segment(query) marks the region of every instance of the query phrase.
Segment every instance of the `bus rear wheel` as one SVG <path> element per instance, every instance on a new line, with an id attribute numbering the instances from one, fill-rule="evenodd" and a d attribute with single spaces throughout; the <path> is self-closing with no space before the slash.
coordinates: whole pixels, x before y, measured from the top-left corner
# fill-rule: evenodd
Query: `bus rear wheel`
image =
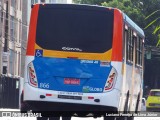
<path id="1" fill-rule="evenodd" d="M 115 117 L 112 117 L 104 116 L 104 120 L 115 120 Z"/>

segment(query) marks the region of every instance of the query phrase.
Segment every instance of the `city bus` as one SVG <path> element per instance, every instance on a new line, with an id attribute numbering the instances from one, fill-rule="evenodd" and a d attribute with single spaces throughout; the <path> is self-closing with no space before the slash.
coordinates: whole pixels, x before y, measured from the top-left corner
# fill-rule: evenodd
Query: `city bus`
<path id="1" fill-rule="evenodd" d="M 104 116 L 104 120 L 109 119 L 102 113 L 112 112 L 117 113 L 121 112 L 126 113 L 131 111 L 135 112 L 140 111 L 140 103 L 143 91 L 143 71 L 144 49 L 144 31 L 124 13 L 120 9 L 98 6 L 70 4 L 36 4 L 32 6 L 29 30 L 27 50 L 26 49 L 25 68 L 25 72 L 23 88 L 21 92 L 21 105 L 20 107 L 21 111 L 28 110 L 57 111 L 61 111 L 65 112 L 70 111 L 78 116 L 85 115 L 83 116 L 91 115 L 93 116 L 100 115 Z M 115 118 L 111 116 L 110 120 Z"/>

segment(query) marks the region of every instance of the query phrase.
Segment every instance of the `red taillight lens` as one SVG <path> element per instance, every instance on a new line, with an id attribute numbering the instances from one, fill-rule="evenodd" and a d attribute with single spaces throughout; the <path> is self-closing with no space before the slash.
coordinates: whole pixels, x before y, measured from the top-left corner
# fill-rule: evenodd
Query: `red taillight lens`
<path id="1" fill-rule="evenodd" d="M 35 86 L 33 87 L 38 87 L 38 84 L 36 75 L 34 67 L 32 61 L 30 64 L 29 62 L 28 69 L 29 77 L 29 81 L 30 85 Z"/>
<path id="2" fill-rule="evenodd" d="M 90 96 L 88 96 L 88 99 L 94 99 L 94 97 Z"/>
<path id="3" fill-rule="evenodd" d="M 116 79 L 116 73 L 117 73 L 115 69 L 113 68 L 112 68 L 109 75 L 104 88 L 104 92 L 108 91 L 112 89 Z"/>

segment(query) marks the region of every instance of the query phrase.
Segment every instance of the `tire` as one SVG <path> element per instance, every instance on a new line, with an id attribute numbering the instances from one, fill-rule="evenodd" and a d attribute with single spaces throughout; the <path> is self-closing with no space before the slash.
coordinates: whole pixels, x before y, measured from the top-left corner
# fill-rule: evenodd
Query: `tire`
<path id="1" fill-rule="evenodd" d="M 136 114 L 138 112 L 138 108 L 140 99 L 140 94 L 138 94 L 136 105 L 135 112 Z"/>
<path id="2" fill-rule="evenodd" d="M 23 113 L 28 113 L 26 112 L 30 110 L 30 106 L 25 102 L 23 100 L 23 94 L 21 94 L 21 96 L 20 101 L 21 99 L 20 103 L 21 101 L 20 112 Z"/>
<path id="3" fill-rule="evenodd" d="M 62 120 L 71 120 L 71 117 L 62 117 Z"/>
<path id="4" fill-rule="evenodd" d="M 128 117 L 127 120 L 134 120 L 134 117 Z"/>
<path id="5" fill-rule="evenodd" d="M 37 120 L 48 120 L 48 117 L 37 117 Z"/>
<path id="6" fill-rule="evenodd" d="M 117 117 L 116 120 L 134 120 L 134 117 Z"/>
<path id="7" fill-rule="evenodd" d="M 104 116 L 104 120 L 115 120 L 115 117 L 112 117 Z"/>
<path id="8" fill-rule="evenodd" d="M 127 97 L 125 103 L 124 109 L 124 113 L 127 113 L 128 111 L 128 106 L 129 96 L 129 92 L 127 92 Z"/>
<path id="9" fill-rule="evenodd" d="M 129 95 L 129 90 L 127 93 L 127 97 L 125 102 L 124 111 L 123 113 L 125 114 L 129 113 L 128 109 Z M 126 116 L 124 117 L 120 117 L 116 119 L 119 120 L 133 120 L 135 118 L 131 116 L 132 117 L 128 117 Z"/>

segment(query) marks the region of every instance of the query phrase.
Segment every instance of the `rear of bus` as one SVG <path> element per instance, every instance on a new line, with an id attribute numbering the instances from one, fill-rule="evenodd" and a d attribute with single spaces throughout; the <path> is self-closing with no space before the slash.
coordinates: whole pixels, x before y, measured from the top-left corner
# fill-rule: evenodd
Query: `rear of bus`
<path id="1" fill-rule="evenodd" d="M 25 74 L 24 91 L 22 94 L 22 106 L 30 106 L 26 109 L 46 110 L 65 111 L 69 110 L 76 111 L 87 111 L 85 110 L 94 111 L 117 111 L 120 93 L 120 86 L 121 82 L 118 77 L 122 74 L 118 73 L 117 69 L 121 70 L 122 52 L 122 16 L 120 11 L 116 9 L 93 6 L 81 5 L 50 4 L 35 4 L 32 8 L 30 23 L 27 52 L 26 55 Z"/>

